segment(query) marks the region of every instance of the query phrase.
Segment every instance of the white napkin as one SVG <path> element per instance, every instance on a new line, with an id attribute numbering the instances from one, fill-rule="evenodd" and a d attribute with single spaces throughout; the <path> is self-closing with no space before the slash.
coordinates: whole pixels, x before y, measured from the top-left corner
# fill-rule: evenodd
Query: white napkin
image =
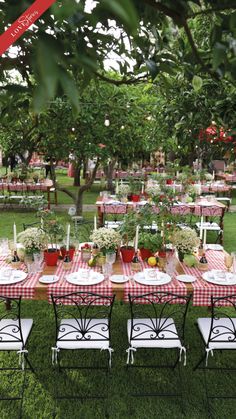
<path id="1" fill-rule="evenodd" d="M 144 274 L 145 280 L 150 281 L 156 281 L 157 279 L 157 272 L 159 272 L 155 269 L 144 269 Z"/>

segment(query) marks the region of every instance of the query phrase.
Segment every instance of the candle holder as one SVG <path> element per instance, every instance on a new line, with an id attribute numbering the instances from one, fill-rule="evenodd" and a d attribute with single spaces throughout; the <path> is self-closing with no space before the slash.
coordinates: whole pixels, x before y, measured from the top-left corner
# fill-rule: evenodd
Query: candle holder
<path id="1" fill-rule="evenodd" d="M 69 255 L 69 251 L 67 251 L 67 253 L 63 261 L 63 269 L 66 270 L 70 270 L 72 265 L 72 262 Z"/>
<path id="2" fill-rule="evenodd" d="M 136 251 L 131 263 L 131 270 L 135 272 L 140 272 L 141 270 L 141 264 L 137 255 L 137 251 Z"/>

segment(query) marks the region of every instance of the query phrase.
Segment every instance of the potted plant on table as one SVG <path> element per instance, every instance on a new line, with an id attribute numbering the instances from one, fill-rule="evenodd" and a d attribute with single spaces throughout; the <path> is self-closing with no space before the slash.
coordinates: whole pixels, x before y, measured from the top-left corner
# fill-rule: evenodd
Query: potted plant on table
<path id="1" fill-rule="evenodd" d="M 178 256 L 180 261 L 184 261 L 184 258 L 190 265 L 191 261 L 191 260 L 195 259 L 193 255 L 193 253 L 199 245 L 199 239 L 197 235 L 196 231 L 190 228 L 187 228 L 183 230 L 178 230 L 173 233 L 172 238 L 172 242 L 178 252 Z M 192 258 L 186 258 L 186 256 L 192 256 Z"/>
<path id="2" fill-rule="evenodd" d="M 102 258 L 104 263 L 105 263 L 106 254 L 111 253 L 116 253 L 121 241 L 121 236 L 119 232 L 113 229 L 109 229 L 103 227 L 96 230 L 94 230 L 91 236 L 91 239 L 95 245 L 99 248 L 100 252 L 100 257 L 101 263 L 102 265 Z"/>
<path id="3" fill-rule="evenodd" d="M 149 257 L 153 255 L 161 248 L 162 244 L 162 236 L 155 231 L 153 232 L 147 231 L 143 231 L 139 234 L 139 238 L 138 245 L 139 249 L 142 260 L 148 259 Z"/>
<path id="4" fill-rule="evenodd" d="M 133 243 L 135 235 L 137 223 L 137 221 L 136 217 L 134 213 L 127 213 L 124 217 L 123 221 L 119 229 L 120 235 L 121 233 L 122 240 L 124 244 L 121 246 L 120 250 L 122 257 L 122 261 L 127 263 L 131 262 L 134 256 L 135 250 L 133 244 L 131 246 L 130 243 L 131 242 Z"/>
<path id="5" fill-rule="evenodd" d="M 45 250 L 44 255 L 45 261 L 48 266 L 56 266 L 60 253 L 58 246 L 58 242 L 62 240 L 64 236 L 65 232 L 63 227 L 61 223 L 56 216 L 52 211 L 45 210 L 40 212 L 43 231 L 47 234 L 48 238 L 49 245 L 47 249 Z"/>

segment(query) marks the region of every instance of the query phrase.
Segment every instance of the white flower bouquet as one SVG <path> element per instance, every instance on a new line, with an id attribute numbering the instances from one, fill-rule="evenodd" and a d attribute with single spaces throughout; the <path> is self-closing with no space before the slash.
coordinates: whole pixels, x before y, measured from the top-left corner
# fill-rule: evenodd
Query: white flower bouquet
<path id="1" fill-rule="evenodd" d="M 115 252 L 118 246 L 120 245 L 121 239 L 120 233 L 112 229 L 103 228 L 99 228 L 99 229 L 93 232 L 91 236 L 91 240 L 93 241 L 104 254 L 110 252 Z"/>
<path id="2" fill-rule="evenodd" d="M 149 195 L 154 196 L 159 195 L 161 190 L 160 187 L 161 186 L 157 183 L 148 183 L 146 187 L 146 188 L 145 192 Z"/>
<path id="3" fill-rule="evenodd" d="M 199 245 L 199 239 L 196 232 L 190 228 L 187 228 L 183 230 L 179 230 L 173 233 L 172 242 L 178 251 L 183 253 L 184 254 L 191 254 Z"/>
<path id="4" fill-rule="evenodd" d="M 24 231 L 18 234 L 18 241 L 24 246 L 26 254 L 32 255 L 35 253 L 41 252 L 43 250 L 47 247 L 48 238 L 45 232 L 39 228 L 29 228 Z"/>
<path id="5" fill-rule="evenodd" d="M 118 194 L 122 196 L 125 196 L 129 194 L 130 192 L 130 186 L 127 184 L 121 183 L 123 184 L 119 184 L 118 187 Z"/>
<path id="6" fill-rule="evenodd" d="M 206 173 L 205 175 L 205 179 L 208 181 L 212 181 L 213 179 L 213 175 L 210 173 Z"/>

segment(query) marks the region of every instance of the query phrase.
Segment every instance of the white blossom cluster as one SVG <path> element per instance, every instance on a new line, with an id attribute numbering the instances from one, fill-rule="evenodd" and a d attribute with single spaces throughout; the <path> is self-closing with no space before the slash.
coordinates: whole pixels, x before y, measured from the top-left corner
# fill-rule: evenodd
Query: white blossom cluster
<path id="1" fill-rule="evenodd" d="M 45 249 L 47 245 L 47 236 L 45 232 L 38 228 L 29 228 L 24 231 L 18 234 L 18 241 L 24 246 L 26 253 L 31 254 L 39 252 Z"/>
<path id="2" fill-rule="evenodd" d="M 191 254 L 199 245 L 199 239 L 195 230 L 189 229 L 191 228 L 187 228 L 183 230 L 179 230 L 173 233 L 172 242 L 178 251 L 180 251 L 186 254 Z"/>
<path id="3" fill-rule="evenodd" d="M 155 183 L 151 182 L 153 183 L 148 183 L 146 187 L 146 190 L 145 190 L 148 195 L 153 195 L 151 196 L 159 195 L 160 191 L 160 187 L 158 183 Z"/>
<path id="4" fill-rule="evenodd" d="M 118 191 L 120 195 L 128 195 L 130 192 L 130 186 L 127 184 L 122 183 L 122 185 L 121 183 L 118 187 Z"/>
<path id="5" fill-rule="evenodd" d="M 213 179 L 213 175 L 210 173 L 206 173 L 205 175 L 205 179 L 208 181 L 212 181 Z"/>
<path id="6" fill-rule="evenodd" d="M 121 239 L 120 233 L 112 229 L 104 228 L 99 228 L 99 229 L 93 232 L 91 236 L 91 240 L 97 245 L 99 249 L 112 250 L 114 250 L 120 245 Z"/>

